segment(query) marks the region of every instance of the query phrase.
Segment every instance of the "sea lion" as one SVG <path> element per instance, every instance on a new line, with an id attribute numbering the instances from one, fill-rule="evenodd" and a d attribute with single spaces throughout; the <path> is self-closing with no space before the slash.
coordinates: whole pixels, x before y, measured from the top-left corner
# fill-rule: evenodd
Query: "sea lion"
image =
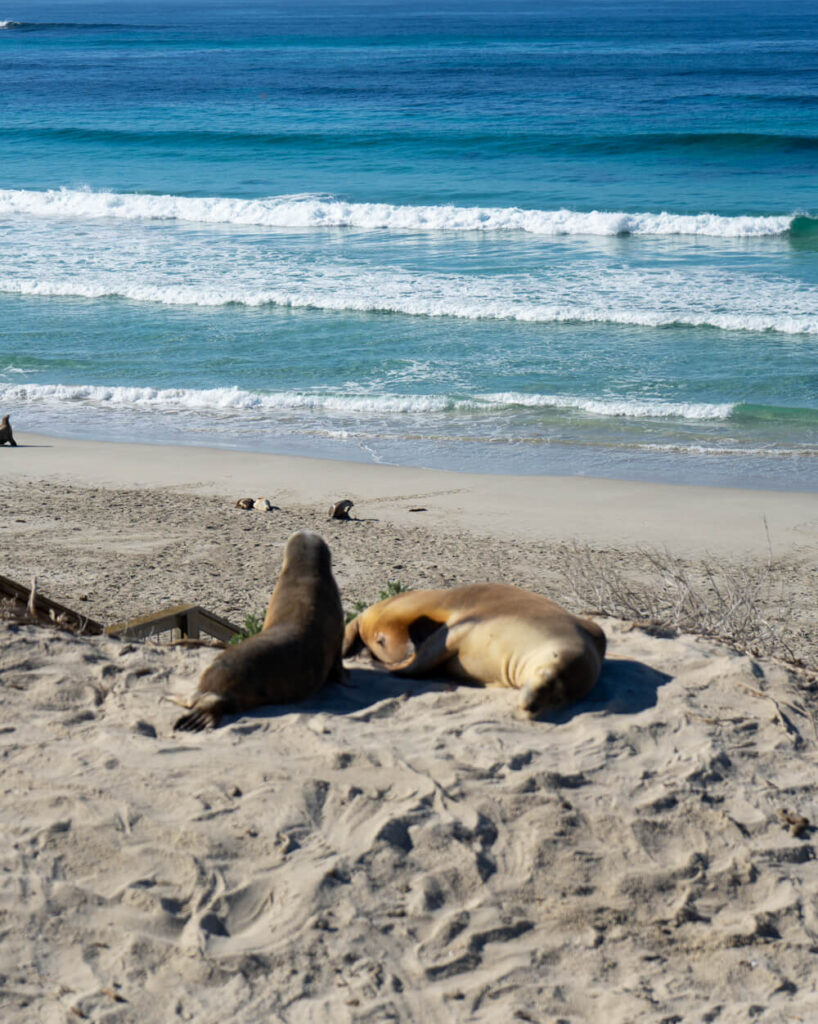
<path id="1" fill-rule="evenodd" d="M 311 531 L 300 531 L 291 535 L 286 544 L 283 566 L 269 602 L 262 631 L 221 652 L 200 677 L 196 690 L 187 700 L 171 698 L 191 711 L 175 721 L 174 730 L 199 731 L 209 726 L 215 727 L 224 714 L 242 712 L 261 705 L 297 702 L 316 692 L 330 679 L 341 681 L 344 677 L 341 655 L 344 621 L 340 595 L 332 572 L 330 551 L 323 539 Z"/>
<path id="2" fill-rule="evenodd" d="M 9 415 L 4 415 L 0 421 L 0 445 L 10 444 L 10 446 L 15 447 L 17 446 L 16 442 L 13 437 L 12 429 L 9 420 Z"/>
<path id="3" fill-rule="evenodd" d="M 355 503 L 349 499 L 343 499 L 333 504 L 329 510 L 329 517 L 341 520 L 350 520 L 349 511 Z"/>
<path id="4" fill-rule="evenodd" d="M 343 653 L 346 658 L 365 647 L 391 671 L 406 675 L 420 675 L 434 669 L 486 685 L 520 689 L 520 709 L 532 716 L 547 708 L 555 708 L 583 698 L 596 684 L 606 650 L 605 634 L 595 622 L 577 617 L 541 595 L 507 584 L 479 584 L 447 589 L 407 591 L 370 606 L 346 626 Z"/>

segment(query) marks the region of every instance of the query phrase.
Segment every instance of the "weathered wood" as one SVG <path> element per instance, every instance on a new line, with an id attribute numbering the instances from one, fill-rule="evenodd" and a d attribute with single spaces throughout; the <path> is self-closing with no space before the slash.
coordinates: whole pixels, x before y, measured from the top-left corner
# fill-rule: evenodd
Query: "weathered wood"
<path id="1" fill-rule="evenodd" d="M 177 605 L 105 627 L 105 634 L 126 639 L 139 639 L 169 632 L 179 635 L 175 638 L 198 639 L 202 632 L 228 644 L 236 636 L 241 635 L 241 630 L 225 619 L 196 605 Z"/>
<path id="2" fill-rule="evenodd" d="M 241 629 L 223 618 L 196 605 L 184 604 L 170 607 L 106 627 L 93 619 L 44 596 L 33 587 L 20 584 L 0 574 L 0 598 L 10 599 L 19 607 L 21 616 L 31 615 L 26 606 L 33 604 L 34 616 L 38 622 L 65 626 L 88 635 L 107 635 L 130 639 L 138 639 L 173 631 L 180 638 L 197 640 L 202 632 L 227 644 L 242 633 Z"/>
<path id="3" fill-rule="evenodd" d="M 21 614 L 31 614 L 26 610 L 30 601 L 33 605 L 34 617 L 41 622 L 62 625 L 86 634 L 97 635 L 104 633 L 103 626 L 88 616 L 67 607 L 44 596 L 31 587 L 20 584 L 0 574 L 0 596 L 10 599 L 21 606 Z"/>

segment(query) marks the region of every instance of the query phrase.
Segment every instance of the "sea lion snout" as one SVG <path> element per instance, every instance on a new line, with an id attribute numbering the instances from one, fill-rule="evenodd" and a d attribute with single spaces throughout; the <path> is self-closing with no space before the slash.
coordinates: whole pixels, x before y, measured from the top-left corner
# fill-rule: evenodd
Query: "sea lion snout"
<path id="1" fill-rule="evenodd" d="M 527 683 L 520 692 L 519 708 L 532 718 L 544 710 L 553 710 L 563 706 L 568 702 L 561 680 L 548 676 L 547 678 Z"/>

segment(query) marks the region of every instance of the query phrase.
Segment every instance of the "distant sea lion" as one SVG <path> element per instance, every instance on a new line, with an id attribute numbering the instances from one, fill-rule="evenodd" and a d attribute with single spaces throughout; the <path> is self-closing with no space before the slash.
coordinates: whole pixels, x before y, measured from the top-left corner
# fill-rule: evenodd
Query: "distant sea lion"
<path id="1" fill-rule="evenodd" d="M 333 504 L 329 510 L 329 517 L 341 520 L 350 520 L 349 511 L 355 503 L 349 499 L 344 499 Z"/>
<path id="2" fill-rule="evenodd" d="M 607 647 L 604 633 L 594 622 L 577 617 L 543 596 L 506 584 L 480 584 L 448 589 L 410 591 L 393 596 L 366 609 L 346 626 L 343 653 L 347 657 L 365 647 L 391 671 L 416 676 L 435 669 L 486 685 L 519 688 L 521 709 L 531 715 L 581 699 L 595 686 Z"/>
<path id="3" fill-rule="evenodd" d="M 171 699 L 192 710 L 175 721 L 174 730 L 199 731 L 209 726 L 215 727 L 224 714 L 242 712 L 261 705 L 297 702 L 316 692 L 331 678 L 340 681 L 344 675 L 341 657 L 344 624 L 340 595 L 332 572 L 330 551 L 323 539 L 311 531 L 300 531 L 291 535 L 286 544 L 283 566 L 268 606 L 262 631 L 221 652 L 200 677 L 196 690 L 187 700 Z"/>
<path id="4" fill-rule="evenodd" d="M 0 421 L 0 445 L 10 444 L 10 446 L 15 447 L 17 446 L 16 442 L 13 437 L 12 429 L 9 420 L 9 415 L 4 415 Z"/>

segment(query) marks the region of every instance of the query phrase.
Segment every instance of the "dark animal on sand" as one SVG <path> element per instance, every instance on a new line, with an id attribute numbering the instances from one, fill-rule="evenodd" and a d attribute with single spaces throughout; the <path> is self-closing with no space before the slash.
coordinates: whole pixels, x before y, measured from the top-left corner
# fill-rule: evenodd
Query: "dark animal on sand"
<path id="1" fill-rule="evenodd" d="M 311 531 L 300 531 L 290 536 L 286 546 L 283 566 L 269 603 L 262 631 L 221 652 L 201 676 L 195 691 L 187 700 L 171 699 L 191 710 L 176 721 L 174 730 L 197 731 L 217 725 L 224 714 L 243 712 L 262 705 L 298 702 L 318 691 L 329 681 L 342 681 L 344 674 L 341 657 L 344 618 L 339 591 L 332 573 L 330 551 L 323 539 Z"/>
<path id="2" fill-rule="evenodd" d="M 594 622 L 577 617 L 541 595 L 505 584 L 480 584 L 448 589 L 409 591 L 383 600 L 360 613 L 346 627 L 343 653 L 346 658 L 365 647 L 391 671 L 404 675 L 423 675 L 434 670 L 486 685 L 520 689 L 520 708 L 530 716 L 583 698 L 595 685 L 604 657 L 606 644 L 604 632 Z"/>
<path id="3" fill-rule="evenodd" d="M 343 499 L 333 504 L 329 510 L 329 517 L 341 520 L 350 520 L 349 510 L 353 507 L 354 503 L 349 499 Z"/>
<path id="4" fill-rule="evenodd" d="M 9 415 L 4 415 L 0 423 L 0 445 L 8 444 L 13 447 L 17 446 L 15 439 L 14 441 L 12 430 L 9 419 Z"/>

